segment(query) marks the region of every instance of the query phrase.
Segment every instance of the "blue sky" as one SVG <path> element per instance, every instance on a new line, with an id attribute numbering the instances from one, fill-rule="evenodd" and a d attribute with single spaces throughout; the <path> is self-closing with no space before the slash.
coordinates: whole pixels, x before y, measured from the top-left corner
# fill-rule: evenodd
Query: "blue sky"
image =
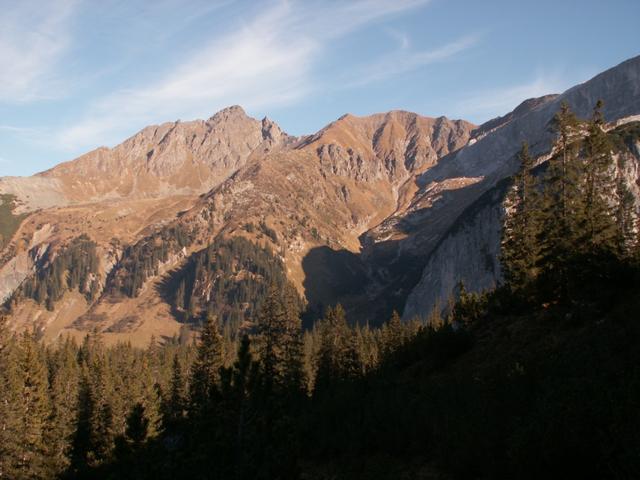
<path id="1" fill-rule="evenodd" d="M 114 0 L 0 0 L 0 175 L 30 175 L 102 145 L 114 146 L 148 124 L 208 117 L 226 105 L 241 104 L 252 117 L 270 116 L 292 135 L 311 133 L 345 113 L 360 115 L 402 108 L 430 116 L 446 115 L 479 123 L 512 110 L 522 99 L 563 90 L 640 53 L 640 0 L 538 0 L 534 1 L 496 0 L 356 0 L 352 1 Z"/>

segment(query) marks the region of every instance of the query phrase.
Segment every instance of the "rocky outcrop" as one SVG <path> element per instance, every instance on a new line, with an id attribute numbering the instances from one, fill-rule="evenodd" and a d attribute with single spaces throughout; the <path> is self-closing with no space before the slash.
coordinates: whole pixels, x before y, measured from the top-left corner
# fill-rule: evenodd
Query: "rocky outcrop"
<path id="1" fill-rule="evenodd" d="M 17 254 L 0 268 L 0 304 L 9 298 L 14 291 L 27 277 L 33 273 L 35 265 L 28 253 L 25 251 Z"/>
<path id="2" fill-rule="evenodd" d="M 442 309 L 446 308 L 450 296 L 457 293 L 456 288 L 461 280 L 470 291 L 481 291 L 493 288 L 501 277 L 499 257 L 502 219 L 504 214 L 502 204 L 506 188 L 506 184 L 501 184 L 485 194 L 474 204 L 465 211 L 429 257 L 420 280 L 408 296 L 402 317 L 407 320 L 416 317 L 426 318 L 433 308 L 439 305 Z"/>

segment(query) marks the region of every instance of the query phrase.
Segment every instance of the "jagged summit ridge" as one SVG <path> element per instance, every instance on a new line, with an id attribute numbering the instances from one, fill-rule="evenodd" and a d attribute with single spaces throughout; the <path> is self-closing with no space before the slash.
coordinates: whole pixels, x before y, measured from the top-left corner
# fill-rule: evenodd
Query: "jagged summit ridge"
<path id="1" fill-rule="evenodd" d="M 362 117 L 346 114 L 325 127 L 317 133 L 304 139 L 296 148 L 314 151 L 318 157 L 323 168 L 333 173 L 349 176 L 361 181 L 371 181 L 385 178 L 398 186 L 414 174 L 432 166 L 439 158 L 459 148 L 467 143 L 471 132 L 476 126 L 463 120 L 450 120 L 445 117 L 432 118 L 405 111 L 398 110 Z"/>
<path id="2" fill-rule="evenodd" d="M 246 163 L 254 151 L 263 153 L 289 141 L 290 137 L 273 122 L 268 120 L 262 122 L 248 116 L 240 106 L 231 106 L 216 113 L 207 120 L 181 121 L 170 122 L 146 127 L 114 148 L 101 147 L 68 162 L 63 163 L 33 177 L 17 178 L 10 181 L 0 179 L 0 192 L 14 194 L 23 199 L 27 208 L 41 208 L 56 205 L 93 202 L 109 199 L 142 198 L 154 198 L 167 196 L 204 193 L 217 185 Z M 37 195 L 41 201 L 33 201 Z"/>
<path id="3" fill-rule="evenodd" d="M 209 118 L 209 121 L 217 121 L 230 118 L 231 117 L 245 118 L 249 118 L 244 109 L 239 105 L 231 105 L 220 110 L 214 114 Z"/>

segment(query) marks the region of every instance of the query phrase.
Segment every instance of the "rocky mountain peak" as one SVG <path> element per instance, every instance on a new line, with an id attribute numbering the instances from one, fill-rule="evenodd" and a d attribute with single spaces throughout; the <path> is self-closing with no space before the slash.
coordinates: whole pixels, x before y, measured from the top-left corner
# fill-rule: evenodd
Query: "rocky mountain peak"
<path id="1" fill-rule="evenodd" d="M 470 133 L 475 126 L 465 121 L 426 117 L 410 112 L 398 110 L 361 117 L 347 113 L 317 133 L 305 139 L 297 148 L 314 151 L 325 169 L 335 174 L 352 177 L 357 180 L 366 181 L 385 179 L 395 184 L 403 183 L 411 174 L 422 171 L 432 165 L 442 156 L 465 145 L 469 139 Z"/>
<path id="2" fill-rule="evenodd" d="M 217 112 L 209 118 L 209 121 L 213 121 L 218 122 L 223 121 L 227 121 L 231 119 L 248 119 L 250 118 L 242 107 L 238 105 L 232 105 L 221 110 Z"/>
<path id="3" fill-rule="evenodd" d="M 272 144 L 279 143 L 283 138 L 287 136 L 277 124 L 267 117 L 264 117 L 261 122 L 262 134 L 264 140 Z"/>
<path id="4" fill-rule="evenodd" d="M 39 182 L 30 177 L 3 183 L 2 193 L 14 193 L 25 199 L 25 209 L 101 201 L 106 199 L 139 198 L 159 198 L 178 195 L 203 193 L 215 187 L 244 165 L 253 152 L 272 148 L 289 138 L 273 121 L 266 119 L 261 122 L 248 116 L 241 106 L 229 106 L 211 116 L 208 120 L 176 121 L 146 127 L 114 148 L 101 147 L 71 161 L 66 162 L 38 175 Z"/>

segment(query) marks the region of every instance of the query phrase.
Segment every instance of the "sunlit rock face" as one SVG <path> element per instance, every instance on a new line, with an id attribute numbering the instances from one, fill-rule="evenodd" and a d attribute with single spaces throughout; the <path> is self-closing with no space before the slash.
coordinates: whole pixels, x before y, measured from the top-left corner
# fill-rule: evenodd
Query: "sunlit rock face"
<path id="1" fill-rule="evenodd" d="M 528 141 L 531 153 L 543 161 L 549 153 L 554 137 L 551 121 L 563 101 L 567 102 L 578 117 L 588 118 L 599 98 L 604 101 L 604 115 L 610 129 L 625 122 L 637 120 L 640 112 L 640 57 L 635 57 L 559 95 L 549 95 L 535 101 L 529 101 L 498 121 L 487 122 L 491 127 L 482 126 L 477 130 L 486 132 L 476 141 L 441 160 L 438 165 L 424 174 L 421 180 L 427 185 L 444 179 L 461 176 L 481 176 L 485 179 L 476 199 L 468 204 L 468 208 L 427 254 L 428 258 L 421 279 L 408 297 L 403 317 L 426 316 L 436 303 L 444 305 L 460 280 L 469 290 L 478 291 L 492 287 L 501 278 L 497 259 L 502 221 L 502 198 L 505 187 L 495 187 L 501 180 L 515 173 L 518 167 L 517 153 L 523 141 Z M 638 200 L 640 196 L 638 188 L 638 144 L 626 151 L 625 174 L 627 184 Z M 491 195 L 482 194 L 491 190 Z M 450 203 L 457 199 L 450 197 Z"/>

